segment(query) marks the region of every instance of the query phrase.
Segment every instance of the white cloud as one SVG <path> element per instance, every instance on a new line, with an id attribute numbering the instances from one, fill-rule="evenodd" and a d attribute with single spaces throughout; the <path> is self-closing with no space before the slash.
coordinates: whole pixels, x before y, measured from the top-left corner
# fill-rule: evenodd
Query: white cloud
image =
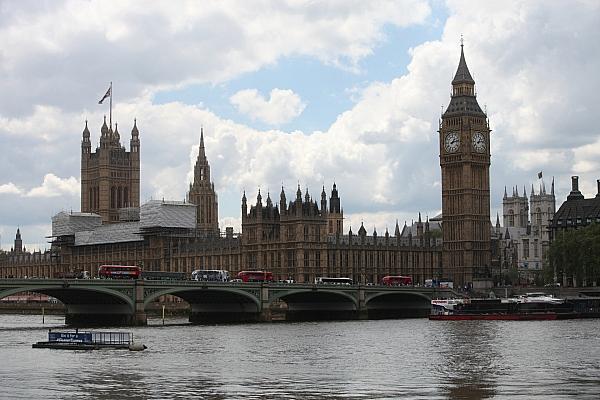
<path id="1" fill-rule="evenodd" d="M 596 51 L 600 28 L 597 19 L 600 5 L 595 2 L 450 2 L 442 38 L 419 44 L 410 50 L 409 72 L 388 82 L 372 82 L 354 94 L 355 104 L 323 131 L 307 132 L 272 130 L 260 131 L 224 118 L 208 108 L 174 102 L 160 105 L 152 104 L 152 93 L 161 88 L 186 85 L 191 82 L 219 82 L 274 63 L 285 56 L 304 55 L 352 69 L 381 41 L 385 24 L 404 25 L 423 22 L 429 11 L 424 3 L 368 2 L 342 2 L 332 6 L 267 4 L 264 16 L 251 6 L 208 3 L 201 12 L 190 5 L 188 14 L 176 12 L 157 2 L 141 9 L 130 4 L 106 5 L 100 2 L 66 3 L 46 15 L 35 9 L 29 19 L 16 18 L 8 11 L 0 29 L 3 52 L 0 61 L 0 85 L 18 97 L 0 99 L 0 139 L 6 151 L 0 163 L 11 183 L 0 186 L 6 192 L 23 191 L 51 170 L 58 176 L 70 176 L 79 170 L 79 148 L 84 119 L 89 118 L 93 144 L 97 143 L 102 114 L 81 109 L 92 92 L 101 97 L 111 74 L 119 78 L 119 100 L 112 115 L 128 119 L 128 130 L 137 115 L 142 143 L 142 200 L 152 197 L 184 198 L 197 152 L 200 125 L 204 127 L 206 148 L 220 202 L 221 221 L 239 218 L 239 199 L 244 188 L 252 200 L 259 186 L 277 202 L 281 183 L 285 185 L 288 200 L 293 197 L 298 180 L 317 199 L 324 183 L 328 192 L 334 179 L 338 185 L 343 206 L 356 231 L 363 219 L 370 233 L 374 224 L 380 234 L 398 220 L 416 218 L 418 211 L 431 214 L 441 206 L 437 126 L 441 104 L 448 105 L 450 83 L 458 62 L 460 33 L 464 33 L 466 60 L 477 83 L 479 105 L 488 106 L 492 135 L 492 209 L 499 208 L 504 185 L 530 185 L 539 170 L 556 178 L 559 205 L 570 189 L 570 174 L 580 174 L 580 183 L 587 196 L 595 195 L 600 143 L 595 116 L 600 114 L 600 103 L 596 102 L 600 53 Z M 40 222 L 77 199 L 74 178 L 58 178 L 66 187 L 48 182 L 42 193 L 64 193 L 68 196 L 49 198 L 36 216 Z M 23 204 L 24 212 L 14 216 L 4 211 L 2 222 L 29 217 L 36 205 Z M 160 22 L 156 31 L 142 29 L 150 23 Z M 121 129 L 122 143 L 128 143 L 128 131 Z M 60 64 L 61 55 L 68 54 L 69 65 Z M 3 203 L 0 210 L 14 209 L 14 205 Z M 35 38 L 31 46 L 24 46 L 26 38 Z M 32 106 L 30 116 L 22 109 Z"/>
<path id="2" fill-rule="evenodd" d="M 52 173 L 48 173 L 44 177 L 43 181 L 41 185 L 27 190 L 20 188 L 11 182 L 0 185 L 0 194 L 14 194 L 26 197 L 42 197 L 75 196 L 79 196 L 80 192 L 80 182 L 75 177 L 63 178 L 58 177 Z"/>
<path id="3" fill-rule="evenodd" d="M 75 177 L 71 177 L 64 179 L 57 176 L 51 173 L 45 175 L 41 186 L 33 188 L 27 192 L 26 197 L 56 197 L 65 195 L 74 196 L 78 196 L 80 193 L 80 182 Z"/>
<path id="4" fill-rule="evenodd" d="M 242 113 L 249 116 L 254 120 L 257 119 L 271 125 L 280 125 L 286 123 L 299 116 L 306 106 L 298 95 L 291 90 L 274 88 L 276 89 L 271 90 L 269 100 L 265 99 L 256 89 L 251 89 L 241 90 L 230 97 L 230 102 Z"/>
<path id="5" fill-rule="evenodd" d="M 234 228 L 234 232 L 238 233 L 241 232 L 241 218 L 227 217 L 223 218 L 220 218 L 219 223 L 219 225 L 220 229 L 224 231 L 226 227 L 232 227 Z"/>
<path id="6" fill-rule="evenodd" d="M 22 190 L 15 185 L 14 183 L 10 182 L 9 183 L 0 185 L 0 194 L 21 194 Z"/>
<path id="7" fill-rule="evenodd" d="M 101 97 L 108 81 L 115 81 L 115 95 L 126 100 L 167 88 L 182 87 L 190 83 L 218 83 L 275 63 L 282 57 L 303 56 L 315 58 L 324 63 L 357 70 L 359 61 L 373 53 L 373 48 L 384 39 L 383 29 L 390 25 L 403 27 L 423 23 L 430 13 L 430 6 L 423 0 L 336 1 L 329 3 L 265 1 L 258 6 L 252 2 L 226 1 L 212 2 L 180 1 L 176 7 L 162 2 L 145 2 L 142 8 L 138 2 L 109 2 L 94 0 L 84 3 L 69 0 L 36 7 L 14 3 L 3 3 L 0 41 L 2 48 L 0 86 L 12 96 L 0 97 L 0 109 L 10 113 L 26 113 L 35 104 L 59 105 L 66 109 L 78 109 L 83 104 L 93 105 L 89 97 Z"/>

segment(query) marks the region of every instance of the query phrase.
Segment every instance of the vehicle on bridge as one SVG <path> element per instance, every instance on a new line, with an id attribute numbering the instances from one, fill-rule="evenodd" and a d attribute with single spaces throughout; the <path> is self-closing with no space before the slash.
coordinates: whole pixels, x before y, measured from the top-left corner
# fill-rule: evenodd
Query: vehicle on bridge
<path id="1" fill-rule="evenodd" d="M 314 280 L 316 284 L 334 284 L 349 285 L 353 284 L 353 280 L 351 278 L 343 277 L 318 277 Z"/>
<path id="2" fill-rule="evenodd" d="M 447 280 L 440 280 L 439 284 L 439 288 L 450 288 L 450 289 L 454 288 L 453 281 Z"/>
<path id="3" fill-rule="evenodd" d="M 262 271 L 242 271 L 238 273 L 237 277 L 243 281 L 241 282 L 273 282 L 273 276 L 272 272 Z"/>
<path id="4" fill-rule="evenodd" d="M 141 270 L 141 278 L 147 280 L 185 280 L 187 275 L 183 272 L 156 271 L 145 271 Z"/>
<path id="5" fill-rule="evenodd" d="M 191 275 L 191 279 L 197 281 L 222 282 L 228 282 L 230 278 L 229 272 L 225 270 L 194 270 Z"/>
<path id="6" fill-rule="evenodd" d="M 454 286 L 452 281 L 448 279 L 443 278 L 441 279 L 426 279 L 425 282 L 425 287 L 444 288 L 448 288 L 452 289 Z"/>
<path id="7" fill-rule="evenodd" d="M 98 277 L 102 279 L 136 279 L 140 278 L 141 272 L 141 268 L 137 266 L 131 266 L 109 265 L 103 265 L 98 268 Z"/>
<path id="8" fill-rule="evenodd" d="M 66 272 L 57 272 L 55 276 L 60 279 L 90 279 L 90 275 L 88 271 L 82 270 L 83 271 L 78 271 L 74 272 L 70 271 Z"/>
<path id="9" fill-rule="evenodd" d="M 413 284 L 412 277 L 410 276 L 386 276 L 381 279 L 381 284 L 387 286 L 412 286 Z"/>

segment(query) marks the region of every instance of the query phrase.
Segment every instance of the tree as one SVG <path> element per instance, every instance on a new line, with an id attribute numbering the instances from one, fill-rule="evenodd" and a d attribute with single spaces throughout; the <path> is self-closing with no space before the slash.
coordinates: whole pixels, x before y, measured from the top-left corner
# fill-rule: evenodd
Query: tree
<path id="1" fill-rule="evenodd" d="M 549 252 L 549 262 L 545 265 L 544 272 L 544 277 L 546 282 L 553 282 L 556 274 L 556 278 L 559 283 L 564 278 L 570 278 L 574 286 L 582 284 L 585 285 L 598 284 L 600 281 L 600 224 L 594 223 L 583 228 L 563 231 L 559 232 L 557 236 L 550 245 Z"/>

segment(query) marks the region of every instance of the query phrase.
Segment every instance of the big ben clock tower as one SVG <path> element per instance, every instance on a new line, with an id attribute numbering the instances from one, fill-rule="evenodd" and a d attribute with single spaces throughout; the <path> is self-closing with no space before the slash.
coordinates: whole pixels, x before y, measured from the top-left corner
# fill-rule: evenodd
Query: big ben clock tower
<path id="1" fill-rule="evenodd" d="M 475 93 L 475 83 L 467 67 L 461 42 L 461 53 L 458 68 L 452 82 L 452 96 L 448 107 L 442 116 L 439 128 L 439 145 L 442 182 L 442 226 L 443 236 L 442 265 L 444 276 L 451 279 L 458 285 L 467 285 L 480 278 L 486 278 L 491 263 L 490 242 L 490 187 L 489 178 L 490 156 L 490 131 L 487 117 L 478 104 Z"/>

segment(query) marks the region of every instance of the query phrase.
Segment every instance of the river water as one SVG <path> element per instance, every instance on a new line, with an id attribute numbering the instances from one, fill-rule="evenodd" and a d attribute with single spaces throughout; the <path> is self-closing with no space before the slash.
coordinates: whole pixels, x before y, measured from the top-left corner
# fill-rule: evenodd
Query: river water
<path id="1" fill-rule="evenodd" d="M 319 322 L 194 326 L 185 324 L 185 319 L 170 319 L 164 327 L 159 320 L 151 320 L 148 327 L 116 330 L 132 331 L 136 338 L 148 346 L 148 350 L 140 352 L 121 350 L 71 351 L 30 348 L 33 342 L 46 340 L 48 327 L 59 327 L 65 320 L 60 316 L 46 316 L 44 325 L 41 316 L 0 315 L 0 399 L 168 399 L 388 399 L 405 398 L 434 399 L 569 399 L 600 398 L 600 320 L 540 321 L 432 321 L 422 319 L 333 322 Z"/>

